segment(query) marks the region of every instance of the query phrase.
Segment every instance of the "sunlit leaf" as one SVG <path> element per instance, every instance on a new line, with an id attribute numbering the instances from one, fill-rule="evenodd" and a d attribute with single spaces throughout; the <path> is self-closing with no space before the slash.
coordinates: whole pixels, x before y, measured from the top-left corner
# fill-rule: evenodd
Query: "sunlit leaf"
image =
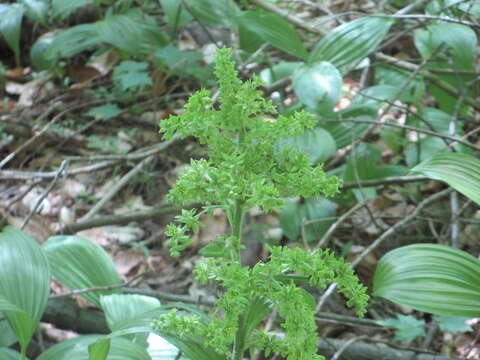
<path id="1" fill-rule="evenodd" d="M 237 23 L 243 26 L 252 32 L 256 34 L 266 42 L 277 48 L 286 52 L 293 56 L 305 59 L 308 55 L 303 43 L 298 36 L 294 29 L 286 20 L 275 14 L 263 11 L 245 11 L 237 17 Z"/>
<path id="2" fill-rule="evenodd" d="M 263 70 L 260 73 L 260 77 L 265 84 L 271 85 L 275 82 L 287 77 L 291 76 L 297 68 L 304 64 L 301 62 L 291 62 L 281 61 L 281 62 Z"/>
<path id="3" fill-rule="evenodd" d="M 476 53 L 477 43 L 477 37 L 475 31 L 468 26 L 454 23 L 441 22 L 441 23 L 429 25 L 428 27 L 417 30 L 414 37 L 415 46 L 424 60 L 429 60 L 425 68 L 432 71 L 439 70 L 449 70 L 454 73 L 438 73 L 434 75 L 439 79 L 455 88 L 462 89 L 466 95 L 473 97 L 478 95 L 474 88 L 468 84 L 476 78 L 473 73 L 467 74 L 474 71 L 474 57 Z M 447 92 L 440 87 L 432 84 L 429 87 L 429 92 L 435 99 L 441 109 L 449 113 L 454 111 L 466 112 L 466 109 L 456 109 L 458 98 Z M 466 74 L 458 72 L 467 70 Z"/>
<path id="4" fill-rule="evenodd" d="M 121 284 L 121 280 L 115 269 L 113 262 L 103 248 L 87 239 L 76 236 L 55 236 L 48 239 L 48 240 L 43 246 L 51 265 L 53 274 L 58 280 L 72 290 Z M 95 305 L 100 307 L 100 296 L 115 293 L 119 293 L 120 289 L 113 289 L 80 294 L 81 296 Z"/>
<path id="5" fill-rule="evenodd" d="M 0 348 L 0 359 L 5 360 L 28 360 L 28 358 L 24 357 L 18 352 L 14 350 L 7 348 Z"/>
<path id="6" fill-rule="evenodd" d="M 88 346 L 89 360 L 106 360 L 109 353 L 111 342 L 112 341 L 108 338 L 102 338 Z"/>
<path id="7" fill-rule="evenodd" d="M 98 35 L 94 24 L 81 24 L 69 28 L 69 29 L 61 31 L 54 35 L 53 41 L 45 53 L 45 57 L 48 59 L 54 60 L 62 58 L 69 58 L 100 43 L 102 40 Z"/>
<path id="8" fill-rule="evenodd" d="M 119 323 L 136 318 L 138 315 L 154 309 L 160 307 L 160 301 L 154 297 L 132 294 L 112 294 L 114 295 L 102 296 L 101 301 L 102 309 L 104 310 L 109 328 L 113 331 L 117 330 Z"/>
<path id="9" fill-rule="evenodd" d="M 192 360 L 225 360 L 225 357 L 219 354 L 213 349 L 204 345 L 204 339 L 189 335 L 185 336 L 178 334 L 167 333 L 151 327 L 153 322 L 161 315 L 171 311 L 167 308 L 161 307 L 139 315 L 135 318 L 124 322 L 118 325 L 118 329 L 109 336 L 120 336 L 142 332 L 148 333 L 152 332 L 158 335 L 182 351 L 186 358 Z M 210 320 L 207 316 L 196 308 L 178 302 L 175 306 L 180 309 L 184 309 L 201 317 L 205 321 Z"/>
<path id="10" fill-rule="evenodd" d="M 47 18 L 49 7 L 47 1 L 43 0 L 21 0 L 21 2 L 25 8 L 27 17 L 28 17 L 34 21 L 39 23 L 47 27 Z"/>
<path id="11" fill-rule="evenodd" d="M 184 6 L 182 6 L 182 1 L 178 0 L 160 0 L 160 3 L 165 14 L 165 19 L 169 25 L 176 29 L 185 25 L 190 22 L 193 18 L 192 16 Z"/>
<path id="12" fill-rule="evenodd" d="M 52 15 L 60 19 L 64 19 L 68 16 L 79 7 L 89 4 L 94 4 L 94 1 L 90 0 L 51 0 Z"/>
<path id="13" fill-rule="evenodd" d="M 53 346 L 40 355 L 36 360 L 85 360 L 89 359 L 89 354 L 88 349 L 89 345 L 94 343 L 100 339 L 105 338 L 100 335 L 86 335 L 63 341 Z M 128 340 L 120 337 L 109 340 L 111 341 L 109 354 L 106 359 L 109 360 L 151 360 L 145 349 L 140 346 L 135 344 Z"/>
<path id="14" fill-rule="evenodd" d="M 234 23 L 234 18 L 240 14 L 240 10 L 233 0 L 183 0 L 185 6 L 188 12 L 193 13 L 193 17 L 203 23 L 208 25 L 226 27 L 231 27 Z"/>
<path id="15" fill-rule="evenodd" d="M 480 206 L 480 160 L 468 154 L 454 153 L 443 153 L 438 154 L 414 167 L 411 171 L 415 173 L 419 173 L 432 179 L 443 181 L 473 201 Z"/>
<path id="16" fill-rule="evenodd" d="M 103 20 L 96 22 L 94 25 L 96 32 L 101 40 L 110 44 L 121 50 L 133 55 L 144 54 L 148 53 L 154 49 L 166 45 L 166 37 L 154 23 L 153 19 L 145 15 L 138 9 L 130 9 L 127 13 L 108 16 Z"/>
<path id="17" fill-rule="evenodd" d="M 0 4 L 0 33 L 4 38 L 7 43 L 14 53 L 17 60 L 19 59 L 20 55 L 20 38 L 21 26 L 24 10 L 23 6 L 19 4 L 11 4 L 7 5 L 3 4 Z"/>
<path id="18" fill-rule="evenodd" d="M 442 245 L 432 244 L 415 244 L 392 250 L 382 257 L 375 272 L 373 284 L 374 295 L 379 296 L 399 304 L 423 311 L 441 315 L 475 317 L 480 316 L 480 264 L 479 260 L 465 252 Z"/>
<path id="19" fill-rule="evenodd" d="M 378 46 L 388 32 L 393 23 L 392 19 L 377 17 L 368 17 L 364 16 L 339 26 L 332 31 L 317 44 L 310 55 L 309 62 L 312 63 L 320 61 L 327 61 L 339 68 L 345 68 L 359 62 L 377 49 Z"/>
<path id="20" fill-rule="evenodd" d="M 322 163 L 329 159 L 336 151 L 336 146 L 335 141 L 330 133 L 327 130 L 317 127 L 306 131 L 300 135 L 283 139 L 277 143 L 277 148 L 281 150 L 286 147 L 292 148 L 301 152 L 311 160 L 312 164 Z"/>
<path id="21" fill-rule="evenodd" d="M 17 342 L 15 334 L 6 320 L 0 320 L 0 348 L 3 347 L 8 347 L 12 345 Z"/>
<path id="22" fill-rule="evenodd" d="M 246 307 L 243 314 L 241 314 L 239 322 L 240 325 L 236 335 L 235 343 L 245 344 L 244 345 L 249 343 L 250 337 L 253 332 L 264 318 L 267 316 L 271 309 L 265 302 L 259 299 L 255 299 L 250 301 L 250 303 Z M 240 346 L 241 349 L 245 346 Z"/>
<path id="23" fill-rule="evenodd" d="M 26 348 L 38 324 L 46 306 L 50 289 L 51 274 L 47 258 L 39 245 L 27 234 L 11 226 L 6 226 L 0 234 L 0 307 L 15 334 L 22 348 Z"/>
<path id="24" fill-rule="evenodd" d="M 293 75 L 293 86 L 295 93 L 300 101 L 309 109 L 316 112 L 330 112 L 340 98 L 341 94 L 343 81 L 340 73 L 335 66 L 327 62 L 319 62 L 310 65 L 306 64 L 297 68 Z"/>
<path id="25" fill-rule="evenodd" d="M 280 210 L 279 219 L 281 227 L 286 237 L 293 241 L 301 239 L 302 235 L 302 223 L 304 226 L 304 233 L 307 241 L 318 241 L 325 232 L 334 221 L 331 217 L 335 215 L 337 207 L 335 203 L 323 198 L 309 199 L 303 202 L 290 201 Z M 306 222 L 311 222 L 308 224 L 303 224 Z"/>

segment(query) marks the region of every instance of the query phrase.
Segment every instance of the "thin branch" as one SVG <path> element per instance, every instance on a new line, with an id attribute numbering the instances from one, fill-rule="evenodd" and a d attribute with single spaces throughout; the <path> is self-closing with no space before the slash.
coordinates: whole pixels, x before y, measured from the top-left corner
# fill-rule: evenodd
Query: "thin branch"
<path id="1" fill-rule="evenodd" d="M 459 143 L 476 150 L 480 152 L 480 146 L 475 145 L 467 141 L 465 141 L 460 138 L 455 137 L 448 135 L 443 134 L 433 131 L 425 129 L 394 123 L 377 121 L 375 120 L 369 120 L 347 119 L 341 119 L 337 120 L 322 120 L 322 122 L 344 122 L 359 123 L 376 124 L 382 126 L 387 126 L 394 127 L 416 132 L 441 138 L 446 139 Z"/>
<path id="2" fill-rule="evenodd" d="M 450 187 L 425 199 L 417 205 L 414 211 L 408 215 L 391 227 L 386 231 L 371 244 L 351 263 L 350 268 L 354 269 L 360 262 L 388 238 L 396 232 L 400 228 L 408 223 L 417 217 L 424 208 L 434 202 L 449 194 L 453 191 Z M 332 283 L 328 288 L 320 299 L 316 308 L 318 312 L 322 308 L 326 301 L 333 292 L 338 284 Z"/>
<path id="3" fill-rule="evenodd" d="M 38 199 L 34 206 L 31 210 L 28 215 L 23 222 L 20 227 L 21 230 L 23 230 L 33 215 L 39 208 L 41 205 L 43 201 L 53 189 L 58 180 L 61 175 L 64 175 L 64 171 L 68 164 L 68 161 L 64 160 L 61 165 L 54 178 L 51 182 L 49 186 Z"/>
<path id="4" fill-rule="evenodd" d="M 115 184 L 105 195 L 102 199 L 98 202 L 82 217 L 80 221 L 85 221 L 95 216 L 107 203 L 110 200 L 126 185 L 142 171 L 146 165 L 147 165 L 156 158 L 153 155 L 146 158 L 139 163 L 117 182 Z"/>
<path id="5" fill-rule="evenodd" d="M 72 234 L 87 229 L 109 225 L 120 225 L 127 224 L 131 222 L 142 221 L 169 214 L 174 214 L 181 211 L 177 208 L 172 206 L 164 205 L 163 206 L 149 210 L 143 211 L 138 211 L 126 214 L 97 217 L 97 218 L 72 224 L 68 224 L 57 230 L 55 234 L 59 235 Z"/>

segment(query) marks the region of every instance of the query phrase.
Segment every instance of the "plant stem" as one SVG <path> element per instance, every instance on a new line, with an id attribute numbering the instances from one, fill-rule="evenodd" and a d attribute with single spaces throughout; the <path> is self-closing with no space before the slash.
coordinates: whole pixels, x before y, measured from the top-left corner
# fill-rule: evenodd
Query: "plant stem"
<path id="1" fill-rule="evenodd" d="M 232 236 L 235 237 L 235 244 L 231 250 L 232 260 L 240 261 L 240 250 L 242 230 L 242 226 L 244 213 L 243 206 L 243 201 L 237 199 L 235 201 L 235 205 L 234 209 L 232 222 L 231 226 L 232 232 Z"/>

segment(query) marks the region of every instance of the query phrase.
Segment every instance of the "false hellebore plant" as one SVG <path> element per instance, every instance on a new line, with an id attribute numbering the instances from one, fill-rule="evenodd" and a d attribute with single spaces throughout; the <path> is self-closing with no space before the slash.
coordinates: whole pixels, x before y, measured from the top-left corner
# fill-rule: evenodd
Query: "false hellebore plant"
<path id="1" fill-rule="evenodd" d="M 339 182 L 335 177 L 327 177 L 320 166 L 312 167 L 309 160 L 301 153 L 291 148 L 277 150 L 276 143 L 283 138 L 298 135 L 315 125 L 316 120 L 306 112 L 298 112 L 291 116 L 280 116 L 274 121 L 268 116 L 277 113 L 271 102 L 265 100 L 257 88 L 261 84 L 258 78 L 244 82 L 239 79 L 228 49 L 220 49 L 217 54 L 215 71 L 219 84 L 219 106 L 213 100 L 209 91 L 202 90 L 191 96 L 183 114 L 161 121 L 161 131 L 168 140 L 176 134 L 183 138 L 193 136 L 207 147 L 207 159 L 191 160 L 190 168 L 178 179 L 167 200 L 180 204 L 199 203 L 204 204 L 202 211 L 184 210 L 176 219 L 178 225 L 168 225 L 167 232 L 172 256 L 178 256 L 190 243 L 189 233 L 196 232 L 202 224 L 199 220 L 201 215 L 219 207 L 226 212 L 231 229 L 231 234 L 222 235 L 200 251 L 205 257 L 193 271 L 200 283 L 216 283 L 224 290 L 211 317 L 173 311 L 162 316 L 153 324 L 162 334 L 172 334 L 168 338 L 182 339 L 177 344 L 192 341 L 211 359 L 243 359 L 245 351 L 263 350 L 266 355 L 277 353 L 290 360 L 323 359 L 317 352 L 316 324 L 314 319 L 315 305 L 312 296 L 299 285 L 307 285 L 322 289 L 332 282 L 338 283 L 340 292 L 346 296 L 348 305 L 356 307 L 358 316 L 364 314 L 368 298 L 362 285 L 347 264 L 328 250 L 320 250 L 310 253 L 298 248 L 271 246 L 269 262 L 258 262 L 254 267 L 242 266 L 240 252 L 242 248 L 242 220 L 246 212 L 256 206 L 267 212 L 284 204 L 283 197 L 332 195 L 338 192 Z M 281 339 L 257 328 L 260 323 L 274 308 L 278 309 L 285 335 Z"/>

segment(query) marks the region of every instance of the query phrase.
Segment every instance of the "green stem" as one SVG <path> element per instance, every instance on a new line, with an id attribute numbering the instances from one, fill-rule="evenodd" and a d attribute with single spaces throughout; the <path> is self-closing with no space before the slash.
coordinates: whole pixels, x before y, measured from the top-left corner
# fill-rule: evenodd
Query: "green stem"
<path id="1" fill-rule="evenodd" d="M 236 200 L 234 209 L 232 222 L 231 226 L 232 232 L 232 236 L 235 237 L 236 241 L 231 251 L 232 256 L 232 260 L 240 261 L 240 250 L 242 230 L 242 226 L 244 213 L 243 206 L 243 202 L 239 200 Z"/>

